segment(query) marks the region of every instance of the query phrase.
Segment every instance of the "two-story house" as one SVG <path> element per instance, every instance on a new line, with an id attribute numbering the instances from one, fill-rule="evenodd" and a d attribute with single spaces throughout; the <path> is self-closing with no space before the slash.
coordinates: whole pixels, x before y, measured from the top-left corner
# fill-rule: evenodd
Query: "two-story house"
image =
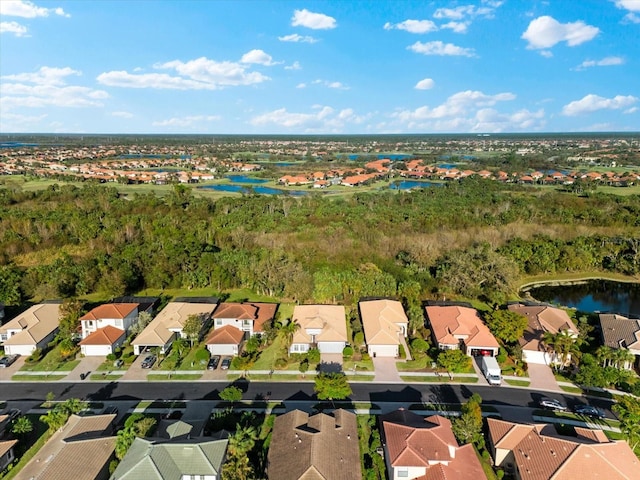
<path id="1" fill-rule="evenodd" d="M 140 305 L 136 303 L 111 303 L 98 306 L 80 318 L 82 333 L 82 339 L 80 343 L 81 353 L 86 356 L 102 356 L 110 354 L 123 343 L 126 338 L 126 333 L 137 320 Z"/>

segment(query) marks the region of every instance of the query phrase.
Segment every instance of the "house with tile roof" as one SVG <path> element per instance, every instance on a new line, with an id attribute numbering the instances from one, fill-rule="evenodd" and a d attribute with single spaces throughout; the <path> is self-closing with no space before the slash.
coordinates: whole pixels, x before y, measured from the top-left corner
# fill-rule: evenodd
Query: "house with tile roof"
<path id="1" fill-rule="evenodd" d="M 205 438 L 185 438 L 181 437 L 170 439 L 152 438 L 152 439 L 136 437 L 126 454 L 112 475 L 110 480 L 189 480 L 193 479 L 206 480 L 220 480 L 222 467 L 225 461 L 228 442 L 226 438 L 217 439 Z"/>
<path id="2" fill-rule="evenodd" d="M 72 478 L 76 480 L 105 480 L 109 478 L 108 465 L 113 458 L 116 442 L 113 426 L 117 414 L 86 416 L 71 415 L 66 424 L 52 436 L 14 478 L 18 480 L 66 480 Z"/>
<path id="3" fill-rule="evenodd" d="M 635 356 L 635 363 L 637 366 L 640 362 L 640 320 L 632 319 L 616 314 L 599 314 L 600 329 L 604 345 L 613 349 L 626 349 Z M 633 368 L 633 363 L 625 361 L 624 368 L 629 369 Z"/>
<path id="4" fill-rule="evenodd" d="M 405 338 L 407 334 L 408 319 L 401 303 L 394 300 L 384 299 L 380 300 L 371 300 L 358 302 L 368 352 L 371 357 L 390 357 L 395 358 L 399 356 L 399 346 L 403 345 L 405 353 L 409 356 L 409 352 Z"/>
<path id="5" fill-rule="evenodd" d="M 174 340 L 181 337 L 184 325 L 190 315 L 196 315 L 200 320 L 202 324 L 202 330 L 205 331 L 209 328 L 211 321 L 211 316 L 217 305 L 217 299 L 210 299 L 204 298 L 191 301 L 176 301 L 168 303 L 165 307 L 145 328 L 132 342 L 134 349 L 134 354 L 139 355 L 145 348 L 156 348 L 163 354 L 169 351 Z"/>
<path id="6" fill-rule="evenodd" d="M 263 326 L 274 319 L 279 304 L 254 302 L 241 303 L 225 302 L 219 304 L 212 315 L 214 330 L 226 325 L 230 325 L 243 332 L 247 332 L 248 336 L 252 336 L 263 332 Z"/>
<path id="7" fill-rule="evenodd" d="M 470 356 L 481 356 L 485 355 L 497 356 L 499 349 L 499 344 L 488 328 L 483 322 L 474 308 L 455 305 L 429 305 L 424 308 L 430 325 L 434 343 L 440 350 L 455 349 L 460 349 Z"/>
<path id="8" fill-rule="evenodd" d="M 24 312 L 20 314 L 0 327 L 0 344 L 2 344 L 5 354 L 10 355 L 16 354 L 28 356 L 32 354 L 36 349 L 44 349 L 53 339 L 59 328 L 60 310 L 60 303 L 42 303 L 33 306 Z"/>
<path id="9" fill-rule="evenodd" d="M 124 330 L 108 325 L 95 331 L 79 342 L 82 355 L 87 356 L 105 356 L 114 353 L 116 349 L 120 347 L 126 339 L 126 333 Z"/>
<path id="10" fill-rule="evenodd" d="M 487 479 L 472 444 L 459 446 L 451 429 L 451 421 L 444 417 L 436 415 L 425 418 L 407 410 L 400 409 L 380 417 L 380 421 L 385 460 L 390 480 L 408 479 L 431 480 L 479 480 Z"/>
<path id="11" fill-rule="evenodd" d="M 206 347 L 212 355 L 238 355 L 240 351 L 245 338 L 246 333 L 231 325 L 226 325 L 211 331 L 205 342 L 207 347 Z"/>
<path id="12" fill-rule="evenodd" d="M 8 440 L 4 441 L 0 441 L 0 475 L 15 459 L 15 455 L 14 448 L 18 441 L 16 440 Z"/>
<path id="13" fill-rule="evenodd" d="M 508 310 L 527 316 L 528 324 L 524 332 L 523 337 L 519 339 L 519 343 L 522 348 L 522 353 L 523 361 L 537 364 L 550 365 L 558 362 L 557 356 L 546 348 L 542 341 L 543 335 L 547 332 L 554 334 L 563 331 L 574 337 L 578 337 L 578 329 L 565 311 L 561 309 L 544 304 L 528 303 L 516 303 L 508 305 Z"/>
<path id="14" fill-rule="evenodd" d="M 488 445 L 496 465 L 520 480 L 564 480 L 587 479 L 626 480 L 637 479 L 640 471 L 640 461 L 635 455 L 626 441 L 618 440 L 609 440 L 603 431 L 579 427 L 575 427 L 576 437 L 558 435 L 553 425 L 538 424 L 530 425 L 518 424 L 488 417 L 487 421 L 488 425 Z"/>
<path id="15" fill-rule="evenodd" d="M 307 413 L 299 410 L 294 410 L 275 418 L 268 454 L 267 477 L 272 480 L 324 479 L 339 480 L 362 480 L 360 461 L 356 415 L 343 409 L 338 409 L 330 414 L 320 413 L 311 416 Z"/>
<path id="16" fill-rule="evenodd" d="M 291 320 L 301 326 L 293 335 L 293 341 L 289 349 L 290 353 L 305 353 L 311 348 L 318 348 L 321 353 L 342 353 L 348 341 L 346 323 L 346 315 L 344 306 L 334 305 L 296 305 Z"/>
<path id="17" fill-rule="evenodd" d="M 80 318 L 82 330 L 82 339 L 84 339 L 94 332 L 109 325 L 124 331 L 128 331 L 133 324 L 137 320 L 139 303 L 109 303 L 97 306 Z"/>

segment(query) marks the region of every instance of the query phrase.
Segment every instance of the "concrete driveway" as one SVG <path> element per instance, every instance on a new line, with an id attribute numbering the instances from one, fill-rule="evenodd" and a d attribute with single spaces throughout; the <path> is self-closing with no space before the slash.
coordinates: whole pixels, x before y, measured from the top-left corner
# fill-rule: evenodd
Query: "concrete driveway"
<path id="1" fill-rule="evenodd" d="M 0 381 L 10 381 L 12 376 L 17 373 L 21 369 L 24 364 L 27 357 L 22 355 L 16 359 L 12 365 L 6 368 L 0 368 Z"/>
<path id="2" fill-rule="evenodd" d="M 318 366 L 319 370 L 323 372 L 339 372 L 343 371 L 343 357 L 341 353 L 321 353 L 321 362 Z"/>
<path id="3" fill-rule="evenodd" d="M 396 366 L 396 358 L 374 357 L 373 361 L 375 372 L 374 382 L 393 383 L 403 383 L 398 373 Z"/>
<path id="4" fill-rule="evenodd" d="M 559 387 L 552 370 L 549 366 L 540 364 L 528 363 L 528 374 L 531 382 L 529 388 L 531 389 L 555 391 L 562 392 L 562 389 Z"/>
<path id="5" fill-rule="evenodd" d="M 84 374 L 88 380 L 90 374 L 96 373 L 98 367 L 105 361 L 106 357 L 104 356 L 86 356 L 81 358 L 80 362 L 76 368 L 69 373 L 65 379 L 67 381 L 82 381 L 81 375 Z"/>
<path id="6" fill-rule="evenodd" d="M 121 377 L 121 380 L 140 380 L 145 381 L 147 380 L 147 376 L 153 369 L 142 369 L 141 364 L 144 359 L 150 353 L 141 353 L 131 365 L 128 369 L 126 373 Z"/>

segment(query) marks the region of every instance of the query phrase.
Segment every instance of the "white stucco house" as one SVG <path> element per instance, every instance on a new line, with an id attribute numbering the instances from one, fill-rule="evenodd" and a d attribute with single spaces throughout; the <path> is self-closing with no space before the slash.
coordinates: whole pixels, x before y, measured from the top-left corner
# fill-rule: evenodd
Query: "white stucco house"
<path id="1" fill-rule="evenodd" d="M 292 321 L 300 325 L 299 329 L 294 333 L 293 340 L 289 350 L 290 353 L 306 353 L 311 348 L 318 348 L 321 353 L 342 353 L 348 341 L 346 325 L 346 315 L 344 306 L 334 305 L 299 305 L 294 308 Z"/>
<path id="2" fill-rule="evenodd" d="M 29 356 L 37 349 L 44 349 L 54 338 L 59 328 L 60 310 L 60 303 L 42 303 L 31 307 L 27 310 L 0 327 L 0 341 L 6 354 L 11 355 L 15 354 Z"/>
<path id="3" fill-rule="evenodd" d="M 406 354 L 410 355 L 406 343 L 405 338 L 407 334 L 408 319 L 400 302 L 393 300 L 384 299 L 359 302 L 359 306 L 368 353 L 372 357 L 391 357 L 395 358 L 399 356 L 399 345 L 403 344 Z"/>
<path id="4" fill-rule="evenodd" d="M 238 355 L 246 333 L 233 326 L 227 325 L 222 327 L 212 330 L 206 341 L 207 348 L 212 355 Z"/>

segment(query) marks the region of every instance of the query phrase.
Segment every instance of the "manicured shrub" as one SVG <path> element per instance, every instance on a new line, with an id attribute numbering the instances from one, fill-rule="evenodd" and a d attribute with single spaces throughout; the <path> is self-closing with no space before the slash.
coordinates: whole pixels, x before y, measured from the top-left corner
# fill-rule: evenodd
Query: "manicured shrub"
<path id="1" fill-rule="evenodd" d="M 343 357 L 347 358 L 351 358 L 353 354 L 353 348 L 350 346 L 346 346 L 343 350 Z"/>
<path id="2" fill-rule="evenodd" d="M 274 363 L 274 367 L 277 369 L 286 369 L 288 365 L 288 360 L 285 358 L 281 357 L 281 358 L 276 359 Z"/>

